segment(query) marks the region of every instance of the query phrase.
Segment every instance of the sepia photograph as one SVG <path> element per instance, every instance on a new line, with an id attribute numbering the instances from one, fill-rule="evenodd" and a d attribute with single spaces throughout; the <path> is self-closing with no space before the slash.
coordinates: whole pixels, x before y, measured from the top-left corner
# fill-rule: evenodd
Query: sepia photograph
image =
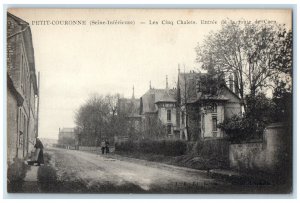
<path id="1" fill-rule="evenodd" d="M 6 178 L 5 183 L 7 194 L 229 194 L 292 194 L 294 188 L 293 165 L 293 61 L 293 8 L 232 9 L 184 8 L 176 9 L 64 8 L 19 8 L 10 7 L 5 11 L 6 59 L 6 134 Z"/>

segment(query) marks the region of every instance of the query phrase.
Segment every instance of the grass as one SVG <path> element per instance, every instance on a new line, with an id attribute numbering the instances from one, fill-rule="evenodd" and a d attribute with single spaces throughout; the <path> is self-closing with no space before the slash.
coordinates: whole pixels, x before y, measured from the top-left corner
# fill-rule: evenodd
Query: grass
<path id="1" fill-rule="evenodd" d="M 178 166 L 184 167 L 201 170 L 206 170 L 218 168 L 220 169 L 224 169 L 228 168 L 228 164 L 227 161 L 221 159 L 213 158 L 205 158 L 200 156 L 196 156 L 191 154 L 178 156 L 172 157 L 174 156 L 167 156 L 155 154 L 147 153 L 138 153 L 114 152 L 117 154 L 123 156 L 150 161 L 163 163 Z"/>

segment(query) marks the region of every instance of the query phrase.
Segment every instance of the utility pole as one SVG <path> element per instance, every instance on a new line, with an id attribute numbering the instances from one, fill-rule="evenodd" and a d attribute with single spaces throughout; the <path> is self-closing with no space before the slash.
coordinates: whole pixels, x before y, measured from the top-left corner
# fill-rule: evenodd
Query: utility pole
<path id="1" fill-rule="evenodd" d="M 38 132 L 39 134 L 39 110 L 40 96 L 40 72 L 38 72 L 38 90 L 37 94 L 38 92 L 38 96 L 37 100 L 38 98 L 37 103 L 37 124 L 36 133 L 36 137 L 40 136 L 39 135 Z"/>

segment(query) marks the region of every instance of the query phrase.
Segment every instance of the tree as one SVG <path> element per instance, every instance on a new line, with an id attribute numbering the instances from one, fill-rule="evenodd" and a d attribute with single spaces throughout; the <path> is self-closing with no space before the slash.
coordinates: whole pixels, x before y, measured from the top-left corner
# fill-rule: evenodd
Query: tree
<path id="1" fill-rule="evenodd" d="M 220 31 L 210 33 L 205 39 L 203 45 L 198 45 L 196 48 L 196 52 L 197 56 L 196 61 L 199 62 L 204 70 L 209 70 L 213 69 L 215 72 L 224 74 L 225 77 L 231 75 L 234 77 L 235 87 L 242 101 L 243 106 L 247 108 L 245 101 L 245 98 L 248 93 L 251 97 L 255 97 L 257 93 L 265 89 L 274 87 L 274 82 L 273 78 L 280 77 L 281 72 L 291 72 L 291 60 L 292 62 L 291 43 L 292 35 L 291 31 L 287 32 L 284 26 L 274 23 L 253 22 L 248 24 L 240 24 L 230 20 L 228 23 L 223 25 Z"/>
<path id="2" fill-rule="evenodd" d="M 120 96 L 119 94 L 115 94 L 113 95 L 109 94 L 104 97 L 104 102 L 108 105 L 109 111 L 108 121 L 107 136 L 112 138 L 119 133 L 120 124 L 122 124 L 121 120 L 122 119 L 118 118 L 118 103 Z"/>
<path id="3" fill-rule="evenodd" d="M 109 124 L 110 109 L 108 104 L 105 100 L 103 96 L 95 94 L 88 99 L 86 103 L 79 108 L 75 115 L 75 123 L 80 130 L 81 131 L 81 135 L 80 139 L 83 144 L 93 146 L 99 144 L 100 140 L 107 136 L 107 129 L 109 129 L 108 122 Z"/>

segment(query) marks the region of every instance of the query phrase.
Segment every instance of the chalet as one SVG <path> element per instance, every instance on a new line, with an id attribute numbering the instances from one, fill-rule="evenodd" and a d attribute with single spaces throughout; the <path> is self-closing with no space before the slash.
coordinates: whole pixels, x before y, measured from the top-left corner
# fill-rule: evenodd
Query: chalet
<path id="1" fill-rule="evenodd" d="M 232 117 L 233 115 L 241 113 L 241 101 L 237 94 L 233 92 L 233 89 L 228 88 L 226 84 L 223 85 L 213 92 L 204 90 L 211 89 L 212 84 L 200 82 L 205 78 L 204 74 L 192 72 L 188 73 L 182 73 L 178 72 L 177 95 L 177 109 L 179 117 L 177 125 L 180 129 L 180 138 L 187 140 L 196 140 L 204 138 L 220 138 L 224 137 L 224 132 L 216 126 L 225 120 L 224 119 Z M 198 86 L 202 83 L 202 87 Z M 231 84 L 230 88 L 234 88 Z"/>

